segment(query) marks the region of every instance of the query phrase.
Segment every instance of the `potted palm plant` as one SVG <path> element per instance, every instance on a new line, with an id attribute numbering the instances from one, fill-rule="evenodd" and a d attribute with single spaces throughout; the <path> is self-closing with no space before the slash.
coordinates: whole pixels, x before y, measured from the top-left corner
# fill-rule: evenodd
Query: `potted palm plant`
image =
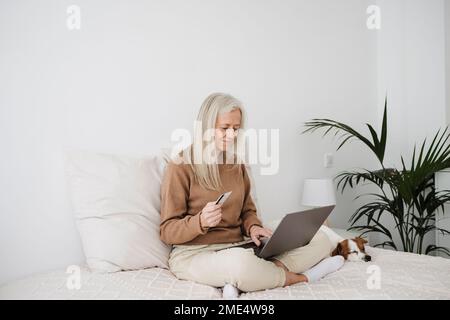
<path id="1" fill-rule="evenodd" d="M 444 211 L 444 203 L 450 201 L 450 190 L 436 192 L 434 183 L 435 173 L 450 167 L 450 148 L 448 126 L 444 131 L 438 130 L 430 145 L 425 138 L 418 150 L 415 145 L 411 161 L 408 166 L 401 155 L 402 168 L 385 168 L 384 161 L 387 138 L 387 98 L 385 102 L 380 136 L 371 125 L 367 124 L 371 137 L 366 137 L 346 124 L 328 119 L 314 119 L 305 123 L 306 129 L 301 133 L 313 132 L 320 129 L 325 129 L 323 136 L 334 132 L 335 136 L 339 134 L 340 143 L 337 150 L 351 140 L 358 140 L 368 147 L 379 161 L 380 168 L 376 170 L 358 170 L 341 172 L 334 177 L 337 182 L 337 189 L 343 193 L 346 188 L 354 188 L 364 183 L 369 183 L 376 187 L 377 192 L 358 195 L 355 199 L 366 195 L 372 195 L 374 199 L 356 210 L 349 220 L 350 224 L 349 230 L 361 231 L 361 235 L 369 233 L 376 233 L 383 234 L 388 240 L 374 246 L 390 247 L 396 250 L 400 249 L 407 252 L 413 252 L 421 254 L 428 254 L 440 252 L 450 256 L 450 249 L 432 244 L 424 246 L 424 237 L 431 232 L 440 232 L 449 236 L 450 231 L 436 227 L 436 216 Z M 394 223 L 394 229 L 388 227 L 381 220 L 382 216 L 386 222 L 386 217 Z M 393 238 L 396 232 L 401 243 L 395 243 Z"/>

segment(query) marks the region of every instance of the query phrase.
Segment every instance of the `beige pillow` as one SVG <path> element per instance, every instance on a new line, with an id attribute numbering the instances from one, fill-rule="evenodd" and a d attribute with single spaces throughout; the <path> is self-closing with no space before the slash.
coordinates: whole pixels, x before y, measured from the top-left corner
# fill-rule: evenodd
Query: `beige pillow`
<path id="1" fill-rule="evenodd" d="M 163 156 L 134 157 L 82 151 L 67 151 L 66 156 L 66 173 L 70 197 L 88 266 L 94 271 L 111 272 L 156 267 L 168 268 L 167 262 L 171 247 L 162 242 L 159 237 L 160 211 L 160 188 L 161 180 L 166 161 Z"/>

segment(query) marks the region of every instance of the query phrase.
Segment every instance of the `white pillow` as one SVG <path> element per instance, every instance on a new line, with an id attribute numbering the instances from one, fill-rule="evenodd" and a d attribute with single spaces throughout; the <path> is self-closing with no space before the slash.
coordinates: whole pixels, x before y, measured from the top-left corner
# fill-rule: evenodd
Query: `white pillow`
<path id="1" fill-rule="evenodd" d="M 163 243 L 159 237 L 160 213 L 160 187 L 162 175 L 167 161 L 164 156 L 132 157 L 82 151 L 66 151 L 66 171 L 68 186 L 77 225 L 82 241 L 83 248 L 88 265 L 92 271 L 107 272 L 113 272 L 123 270 L 133 270 L 151 267 L 157 267 L 168 268 L 168 258 L 171 247 Z"/>

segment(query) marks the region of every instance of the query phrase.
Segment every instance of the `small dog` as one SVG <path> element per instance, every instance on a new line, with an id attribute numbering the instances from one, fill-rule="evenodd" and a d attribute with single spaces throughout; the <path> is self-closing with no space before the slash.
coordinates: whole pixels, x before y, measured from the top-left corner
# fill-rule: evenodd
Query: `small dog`
<path id="1" fill-rule="evenodd" d="M 371 261 L 371 256 L 365 252 L 365 246 L 364 246 L 367 242 L 364 238 L 358 237 L 351 239 L 345 239 L 340 236 L 335 232 L 328 227 L 323 224 L 319 229 L 327 235 L 335 249 L 332 251 L 331 256 L 339 255 L 343 256 L 345 260 L 352 261 L 362 261 L 367 262 Z"/>

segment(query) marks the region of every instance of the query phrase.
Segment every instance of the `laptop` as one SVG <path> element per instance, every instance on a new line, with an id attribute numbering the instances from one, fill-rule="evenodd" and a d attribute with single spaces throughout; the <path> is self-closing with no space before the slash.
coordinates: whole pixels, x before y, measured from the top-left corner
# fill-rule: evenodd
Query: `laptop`
<path id="1" fill-rule="evenodd" d="M 227 249 L 236 247 L 245 248 L 253 248 L 257 256 L 266 259 L 290 250 L 307 245 L 311 240 L 325 221 L 335 207 L 335 205 L 330 205 L 287 214 L 282 220 L 274 231 L 270 238 L 260 238 L 261 245 L 257 246 L 253 241 L 226 248 Z"/>

